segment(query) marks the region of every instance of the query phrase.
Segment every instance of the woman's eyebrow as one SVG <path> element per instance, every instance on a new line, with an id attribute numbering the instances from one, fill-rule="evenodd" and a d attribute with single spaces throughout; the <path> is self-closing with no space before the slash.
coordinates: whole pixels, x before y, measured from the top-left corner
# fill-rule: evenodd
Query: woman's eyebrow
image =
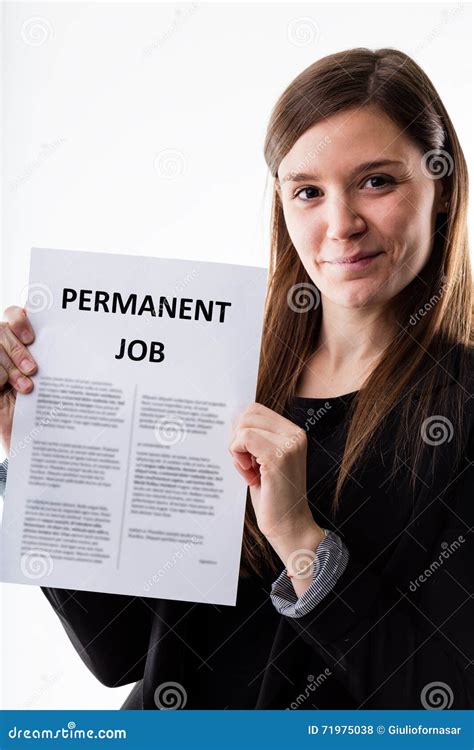
<path id="1" fill-rule="evenodd" d="M 404 165 L 404 162 L 396 160 L 383 159 L 379 160 L 365 162 L 358 165 L 349 173 L 350 179 L 360 172 L 385 166 Z M 320 179 L 317 175 L 301 172 L 293 172 L 293 171 L 284 176 L 280 184 L 282 184 L 288 181 L 295 182 Z"/>

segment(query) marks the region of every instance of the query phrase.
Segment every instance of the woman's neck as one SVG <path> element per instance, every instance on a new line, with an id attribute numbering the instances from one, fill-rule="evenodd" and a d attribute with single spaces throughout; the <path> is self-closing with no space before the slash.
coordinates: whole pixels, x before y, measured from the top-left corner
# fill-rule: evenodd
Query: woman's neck
<path id="1" fill-rule="evenodd" d="M 392 315 L 384 308 L 348 308 L 326 302 L 323 306 L 321 325 L 316 348 L 324 358 L 327 366 L 331 372 L 336 372 L 342 369 L 350 369 L 359 363 L 363 366 L 378 358 L 388 346 L 396 331 L 396 324 Z"/>
<path id="2" fill-rule="evenodd" d="M 326 398 L 334 397 L 359 390 L 375 368 L 394 335 L 395 325 L 390 324 L 386 314 L 373 311 L 369 312 L 334 306 L 330 311 L 324 307 L 320 332 L 315 350 L 301 371 L 296 388 L 296 395 L 303 397 Z"/>

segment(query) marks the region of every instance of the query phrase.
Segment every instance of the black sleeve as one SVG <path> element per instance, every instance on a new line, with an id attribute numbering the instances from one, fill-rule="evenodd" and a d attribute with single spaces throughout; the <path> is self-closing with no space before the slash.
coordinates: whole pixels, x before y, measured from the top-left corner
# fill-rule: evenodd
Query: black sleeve
<path id="1" fill-rule="evenodd" d="M 101 683 L 108 687 L 115 687 L 134 682 L 142 678 L 148 650 L 153 614 L 152 604 L 138 597 L 103 593 L 41 587 L 44 594 L 53 607 L 75 649 L 87 667 Z"/>
<path id="2" fill-rule="evenodd" d="M 437 708 L 474 709 L 474 560 L 473 443 L 471 434 L 467 458 L 443 495 L 440 487 L 430 488 L 431 502 L 427 503 L 410 535 L 416 537 L 425 523 L 429 527 L 436 520 L 429 548 L 403 532 L 393 554 L 409 561 L 409 570 L 401 584 L 393 578 L 376 573 L 374 569 L 351 556 L 346 569 L 330 592 L 313 611 L 299 618 L 286 618 L 301 637 L 323 658 L 337 678 L 350 692 L 362 709 L 418 709 Z M 413 554 L 403 558 L 404 551 L 411 549 Z"/>

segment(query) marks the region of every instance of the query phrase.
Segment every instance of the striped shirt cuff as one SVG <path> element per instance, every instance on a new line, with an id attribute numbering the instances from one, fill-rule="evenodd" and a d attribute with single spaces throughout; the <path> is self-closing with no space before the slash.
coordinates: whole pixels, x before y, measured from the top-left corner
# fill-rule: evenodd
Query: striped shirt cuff
<path id="1" fill-rule="evenodd" d="M 313 566 L 312 582 L 304 594 L 298 598 L 285 568 L 272 585 L 270 597 L 273 604 L 279 613 L 288 617 L 296 618 L 301 617 L 313 610 L 333 588 L 335 584 L 346 568 L 349 558 L 349 553 L 341 538 L 336 533 L 329 531 L 328 535 L 320 542 L 316 550 L 316 555 Z"/>
<path id="2" fill-rule="evenodd" d="M 0 497 L 4 497 L 8 466 L 8 458 L 3 461 L 5 462 L 0 463 Z"/>

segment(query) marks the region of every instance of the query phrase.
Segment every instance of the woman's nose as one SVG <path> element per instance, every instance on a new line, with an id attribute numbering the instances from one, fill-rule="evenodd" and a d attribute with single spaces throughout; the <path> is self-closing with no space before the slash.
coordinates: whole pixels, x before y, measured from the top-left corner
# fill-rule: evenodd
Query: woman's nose
<path id="1" fill-rule="evenodd" d="M 354 207 L 349 204 L 345 198 L 339 196 L 326 200 L 326 219 L 327 227 L 326 234 L 329 239 L 334 239 L 343 240 L 366 230 L 366 223 L 362 217 L 358 214 Z"/>

